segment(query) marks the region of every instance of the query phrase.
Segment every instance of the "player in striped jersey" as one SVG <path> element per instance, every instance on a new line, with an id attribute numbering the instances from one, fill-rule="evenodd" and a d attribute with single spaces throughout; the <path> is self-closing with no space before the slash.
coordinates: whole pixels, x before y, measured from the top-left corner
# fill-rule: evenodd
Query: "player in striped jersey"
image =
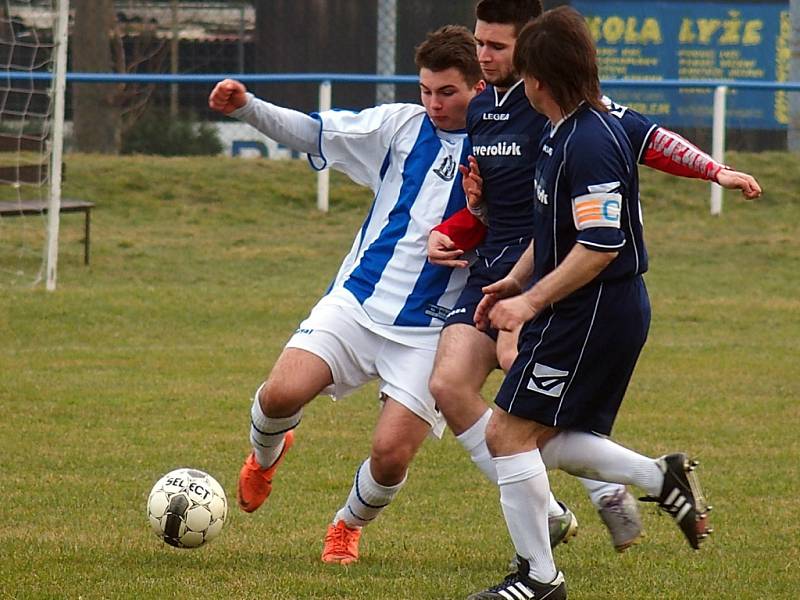
<path id="1" fill-rule="evenodd" d="M 429 256 L 434 263 L 464 268 L 468 265 L 461 253 L 477 247 L 478 261 L 471 265 L 470 277 L 441 336 L 431 387 L 450 428 L 485 476 L 497 480 L 485 441 L 485 428 L 491 413 L 479 392 L 488 374 L 498 365 L 506 371 L 516 356 L 517 332 L 479 331 L 474 327 L 474 311 L 483 296 L 483 288 L 505 277 L 530 242 L 534 212 L 532 180 L 536 163 L 535 144 L 548 119 L 533 109 L 524 94 L 523 86 L 511 63 L 516 37 L 523 25 L 542 11 L 538 0 L 482 0 L 476 8 L 478 53 L 488 86 L 471 104 L 467 120 L 474 153 L 471 178 L 482 176 L 483 191 L 478 206 L 485 209 L 487 226 L 464 209 L 435 229 L 429 240 Z M 659 127 L 643 115 L 605 99 L 611 115 L 620 120 L 640 163 L 677 175 L 706 178 L 743 191 L 749 197 L 757 196 L 761 189 L 751 176 L 726 169 L 676 134 Z M 608 528 L 614 547 L 621 552 L 637 541 L 642 531 L 636 501 L 624 486 L 581 478 L 597 511 Z M 560 525 L 565 537 L 575 530 L 572 514 L 552 499 L 550 505 L 552 532 Z"/>
<path id="2" fill-rule="evenodd" d="M 299 326 L 254 397 L 251 413 L 250 439 L 253 449 L 241 470 L 237 496 L 240 508 L 251 513 L 269 497 L 275 471 L 291 445 L 305 405 L 323 392 L 341 398 L 370 380 L 378 379 L 384 403 L 374 431 L 370 457 L 357 468 L 351 493 L 328 527 L 322 561 L 345 564 L 357 561 L 361 529 L 376 518 L 403 486 L 410 461 L 430 432 L 440 437 L 445 426 L 427 386 L 441 326 L 463 286 L 467 273 L 427 262 L 426 243 L 429 231 L 465 205 L 458 166 L 465 164 L 470 148 L 465 131 L 467 104 L 484 86 L 471 32 L 462 27 L 447 26 L 429 35 L 417 50 L 422 104 L 387 104 L 357 112 L 331 111 L 309 116 L 256 99 L 238 81 L 224 80 L 215 87 L 208 102 L 212 108 L 240 119 L 279 142 L 308 155 L 313 168 L 335 167 L 374 192 L 373 204 L 329 290 Z"/>
<path id="3" fill-rule="evenodd" d="M 499 391 L 485 437 L 497 469 L 504 516 L 518 557 L 518 570 L 493 587 L 470 596 L 469 600 L 508 600 L 518 598 L 562 600 L 567 597 L 563 574 L 556 569 L 548 541 L 546 513 L 549 491 L 546 468 L 560 468 L 575 475 L 591 474 L 602 480 L 637 485 L 672 516 L 694 549 L 710 531 L 706 527 L 707 506 L 691 464 L 680 452 L 654 460 L 612 443 L 608 438 L 649 328 L 651 308 L 642 277 L 648 266 L 639 204 L 637 159 L 625 130 L 601 100 L 595 48 L 586 22 L 576 10 L 562 6 L 544 14 L 522 29 L 514 53 L 515 68 L 523 76 L 526 98 L 549 121 L 537 148 L 532 247 L 496 287 L 497 293 L 486 295 L 476 310 L 476 323 L 510 331 L 523 324 L 518 354 Z M 532 286 L 520 294 L 520 282 L 532 282 Z"/>

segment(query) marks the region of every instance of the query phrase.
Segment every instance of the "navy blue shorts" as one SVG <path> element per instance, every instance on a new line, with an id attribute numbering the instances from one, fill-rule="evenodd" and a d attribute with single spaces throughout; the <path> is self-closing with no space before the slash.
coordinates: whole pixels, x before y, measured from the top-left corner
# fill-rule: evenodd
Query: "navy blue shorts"
<path id="1" fill-rule="evenodd" d="M 519 352 L 496 397 L 495 403 L 506 412 L 550 426 L 609 435 L 648 332 L 651 312 L 649 300 L 643 279 L 638 277 L 627 280 L 590 284 L 544 312 L 522 329 L 519 345 Z"/>
<path id="2" fill-rule="evenodd" d="M 521 255 L 529 246 L 531 240 L 521 239 L 516 243 L 496 248 L 478 248 L 477 253 L 478 257 L 476 261 L 470 268 L 470 274 L 463 290 L 446 319 L 443 328 L 459 322 L 475 327 L 474 314 L 477 306 L 484 297 L 482 288 L 503 278 L 509 273 Z M 483 332 L 496 341 L 498 331 L 491 327 Z"/>

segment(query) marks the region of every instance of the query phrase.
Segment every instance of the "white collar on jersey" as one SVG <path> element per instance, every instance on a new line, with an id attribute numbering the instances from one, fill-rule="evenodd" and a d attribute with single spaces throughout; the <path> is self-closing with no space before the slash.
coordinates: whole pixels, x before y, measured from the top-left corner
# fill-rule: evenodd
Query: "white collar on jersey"
<path id="1" fill-rule="evenodd" d="M 552 139 L 561 125 L 571 117 L 586 101 L 581 101 L 577 107 L 572 111 L 556 123 L 551 125 L 551 130 L 549 136 Z"/>
<path id="2" fill-rule="evenodd" d="M 438 128 L 435 128 L 436 134 L 440 139 L 453 144 L 457 143 L 463 140 L 467 135 L 467 130 L 465 129 L 450 131 Z"/>
<path id="3" fill-rule="evenodd" d="M 493 89 L 495 96 L 495 100 L 496 108 L 500 108 L 510 95 L 514 89 L 523 84 L 523 80 L 520 80 L 506 90 L 501 99 L 498 96 L 498 92 L 497 88 L 493 85 Z"/>

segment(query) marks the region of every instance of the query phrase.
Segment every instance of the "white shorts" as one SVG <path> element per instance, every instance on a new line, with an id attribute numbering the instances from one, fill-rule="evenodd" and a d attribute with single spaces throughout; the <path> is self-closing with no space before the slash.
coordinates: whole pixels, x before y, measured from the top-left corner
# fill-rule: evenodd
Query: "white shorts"
<path id="1" fill-rule="evenodd" d="M 387 339 L 371 331 L 359 323 L 352 312 L 359 309 L 325 302 L 324 297 L 300 325 L 285 347 L 302 349 L 317 355 L 327 363 L 332 372 L 334 384 L 324 391 L 334 398 L 343 398 L 371 380 L 379 379 L 380 383 L 380 392 L 392 398 L 428 423 L 437 438 L 441 438 L 445 427 L 445 420 L 435 406 L 435 401 L 428 388 L 428 383 L 434 363 L 435 350 L 407 346 Z"/>

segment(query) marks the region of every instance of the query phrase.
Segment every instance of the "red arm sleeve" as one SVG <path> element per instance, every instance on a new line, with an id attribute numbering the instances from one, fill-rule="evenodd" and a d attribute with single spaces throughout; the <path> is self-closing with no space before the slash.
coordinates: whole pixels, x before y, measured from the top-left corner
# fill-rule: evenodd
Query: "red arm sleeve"
<path id="1" fill-rule="evenodd" d="M 641 163 L 655 169 L 674 175 L 691 178 L 698 178 L 716 182 L 719 171 L 727 167 L 717 162 L 710 156 L 679 135 L 662 127 L 658 127 L 651 136 Z"/>
<path id="2" fill-rule="evenodd" d="M 450 237 L 458 248 L 464 251 L 468 251 L 477 247 L 484 239 L 486 232 L 486 226 L 478 219 L 466 208 L 457 212 L 434 228 L 434 230 L 441 232 Z"/>

